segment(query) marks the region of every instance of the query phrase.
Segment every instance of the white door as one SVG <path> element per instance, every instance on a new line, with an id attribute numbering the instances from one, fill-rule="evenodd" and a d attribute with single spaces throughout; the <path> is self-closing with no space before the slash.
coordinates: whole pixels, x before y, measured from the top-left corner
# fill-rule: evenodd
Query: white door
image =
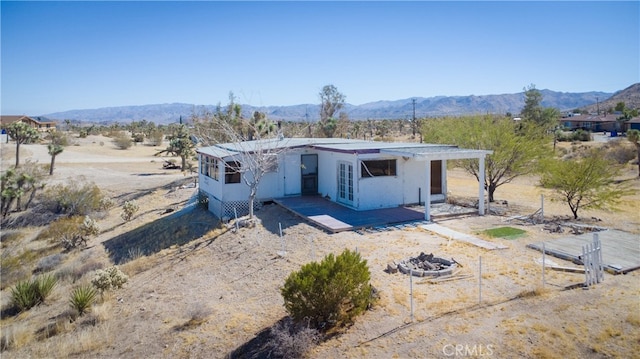
<path id="1" fill-rule="evenodd" d="M 338 192 L 337 201 L 349 205 L 353 205 L 354 197 L 354 193 L 353 168 L 353 164 L 346 162 L 338 162 Z"/>

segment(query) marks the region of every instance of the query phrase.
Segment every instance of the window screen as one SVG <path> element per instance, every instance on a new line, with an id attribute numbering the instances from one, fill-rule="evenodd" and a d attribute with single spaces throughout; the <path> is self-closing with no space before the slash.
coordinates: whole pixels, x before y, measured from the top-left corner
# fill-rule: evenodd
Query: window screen
<path id="1" fill-rule="evenodd" d="M 396 159 L 390 160 L 373 160 L 361 161 L 361 177 L 365 178 L 366 177 L 389 176 L 396 176 Z"/>

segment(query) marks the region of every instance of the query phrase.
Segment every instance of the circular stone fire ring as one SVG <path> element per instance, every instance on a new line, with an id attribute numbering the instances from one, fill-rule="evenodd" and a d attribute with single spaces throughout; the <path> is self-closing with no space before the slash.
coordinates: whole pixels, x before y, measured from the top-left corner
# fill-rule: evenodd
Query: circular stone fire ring
<path id="1" fill-rule="evenodd" d="M 437 257 L 432 254 L 421 253 L 419 256 L 401 260 L 398 264 L 398 270 L 405 274 L 411 274 L 417 277 L 438 277 L 452 274 L 457 265 L 455 261 Z"/>

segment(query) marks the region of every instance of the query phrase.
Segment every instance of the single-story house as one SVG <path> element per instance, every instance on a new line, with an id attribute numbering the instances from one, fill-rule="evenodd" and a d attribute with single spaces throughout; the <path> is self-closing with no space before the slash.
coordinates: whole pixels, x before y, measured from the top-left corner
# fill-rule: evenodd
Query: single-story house
<path id="1" fill-rule="evenodd" d="M 623 131 L 626 132 L 632 129 L 640 130 L 640 117 L 636 117 L 622 123 L 623 127 Z"/>
<path id="2" fill-rule="evenodd" d="M 484 173 L 485 157 L 493 151 L 464 149 L 449 145 L 370 141 L 332 138 L 281 138 L 275 139 L 218 144 L 198 149 L 200 192 L 208 197 L 209 210 L 220 218 L 238 216 L 248 213 L 249 186 L 242 181 L 242 176 L 250 173 L 242 173 L 243 161 L 247 161 L 250 155 L 259 151 L 277 156 L 274 166 L 262 178 L 257 190 L 256 203 L 291 196 L 319 195 L 339 204 L 358 211 L 445 201 L 447 191 L 446 160 L 469 159 L 478 159 L 481 176 L 479 183 L 479 213 L 484 214 Z M 425 207 L 425 219 L 430 220 L 430 205 Z"/>
<path id="3" fill-rule="evenodd" d="M 40 119 L 27 116 L 23 115 L 2 115 L 0 118 L 0 124 L 3 129 L 13 123 L 18 122 L 23 122 L 28 124 L 41 132 L 45 132 L 49 130 L 56 130 L 56 122 L 52 121 L 41 121 Z"/>
<path id="4" fill-rule="evenodd" d="M 580 129 L 595 132 L 601 132 L 605 131 L 609 132 L 622 130 L 620 122 L 616 120 L 620 115 L 610 114 L 604 115 L 577 115 L 560 119 L 562 126 L 568 130 L 575 130 Z"/>

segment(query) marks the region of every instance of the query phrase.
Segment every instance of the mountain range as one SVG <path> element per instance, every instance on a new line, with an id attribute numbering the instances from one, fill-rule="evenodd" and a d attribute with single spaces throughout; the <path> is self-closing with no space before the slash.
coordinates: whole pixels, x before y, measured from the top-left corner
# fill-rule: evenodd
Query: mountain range
<path id="1" fill-rule="evenodd" d="M 492 113 L 499 114 L 511 113 L 517 115 L 524 106 L 524 92 L 510 94 L 486 95 L 420 97 L 389 101 L 379 101 L 356 105 L 346 103 L 342 110 L 353 120 L 380 119 L 410 119 L 413 115 L 415 101 L 415 117 L 434 117 Z M 162 124 L 178 122 L 180 118 L 187 119 L 193 115 L 207 111 L 212 112 L 216 110 L 216 105 L 198 105 L 181 103 L 125 106 L 75 110 L 47 114 L 40 116 L 54 120 L 70 120 L 74 122 L 112 123 L 117 122 L 125 123 L 144 120 Z M 614 107 L 617 101 L 616 96 L 624 102 L 628 100 L 627 107 L 636 108 L 640 107 L 640 84 L 636 83 L 626 89 L 613 93 L 595 91 L 579 93 L 558 92 L 545 89 L 540 91 L 543 97 L 542 107 L 552 107 L 564 112 L 582 108 L 592 111 L 597 105 L 601 111 Z M 302 104 L 287 106 L 263 106 L 241 105 L 243 116 L 250 117 L 254 111 L 264 112 L 272 120 L 299 121 L 317 121 L 319 117 L 319 104 Z"/>

